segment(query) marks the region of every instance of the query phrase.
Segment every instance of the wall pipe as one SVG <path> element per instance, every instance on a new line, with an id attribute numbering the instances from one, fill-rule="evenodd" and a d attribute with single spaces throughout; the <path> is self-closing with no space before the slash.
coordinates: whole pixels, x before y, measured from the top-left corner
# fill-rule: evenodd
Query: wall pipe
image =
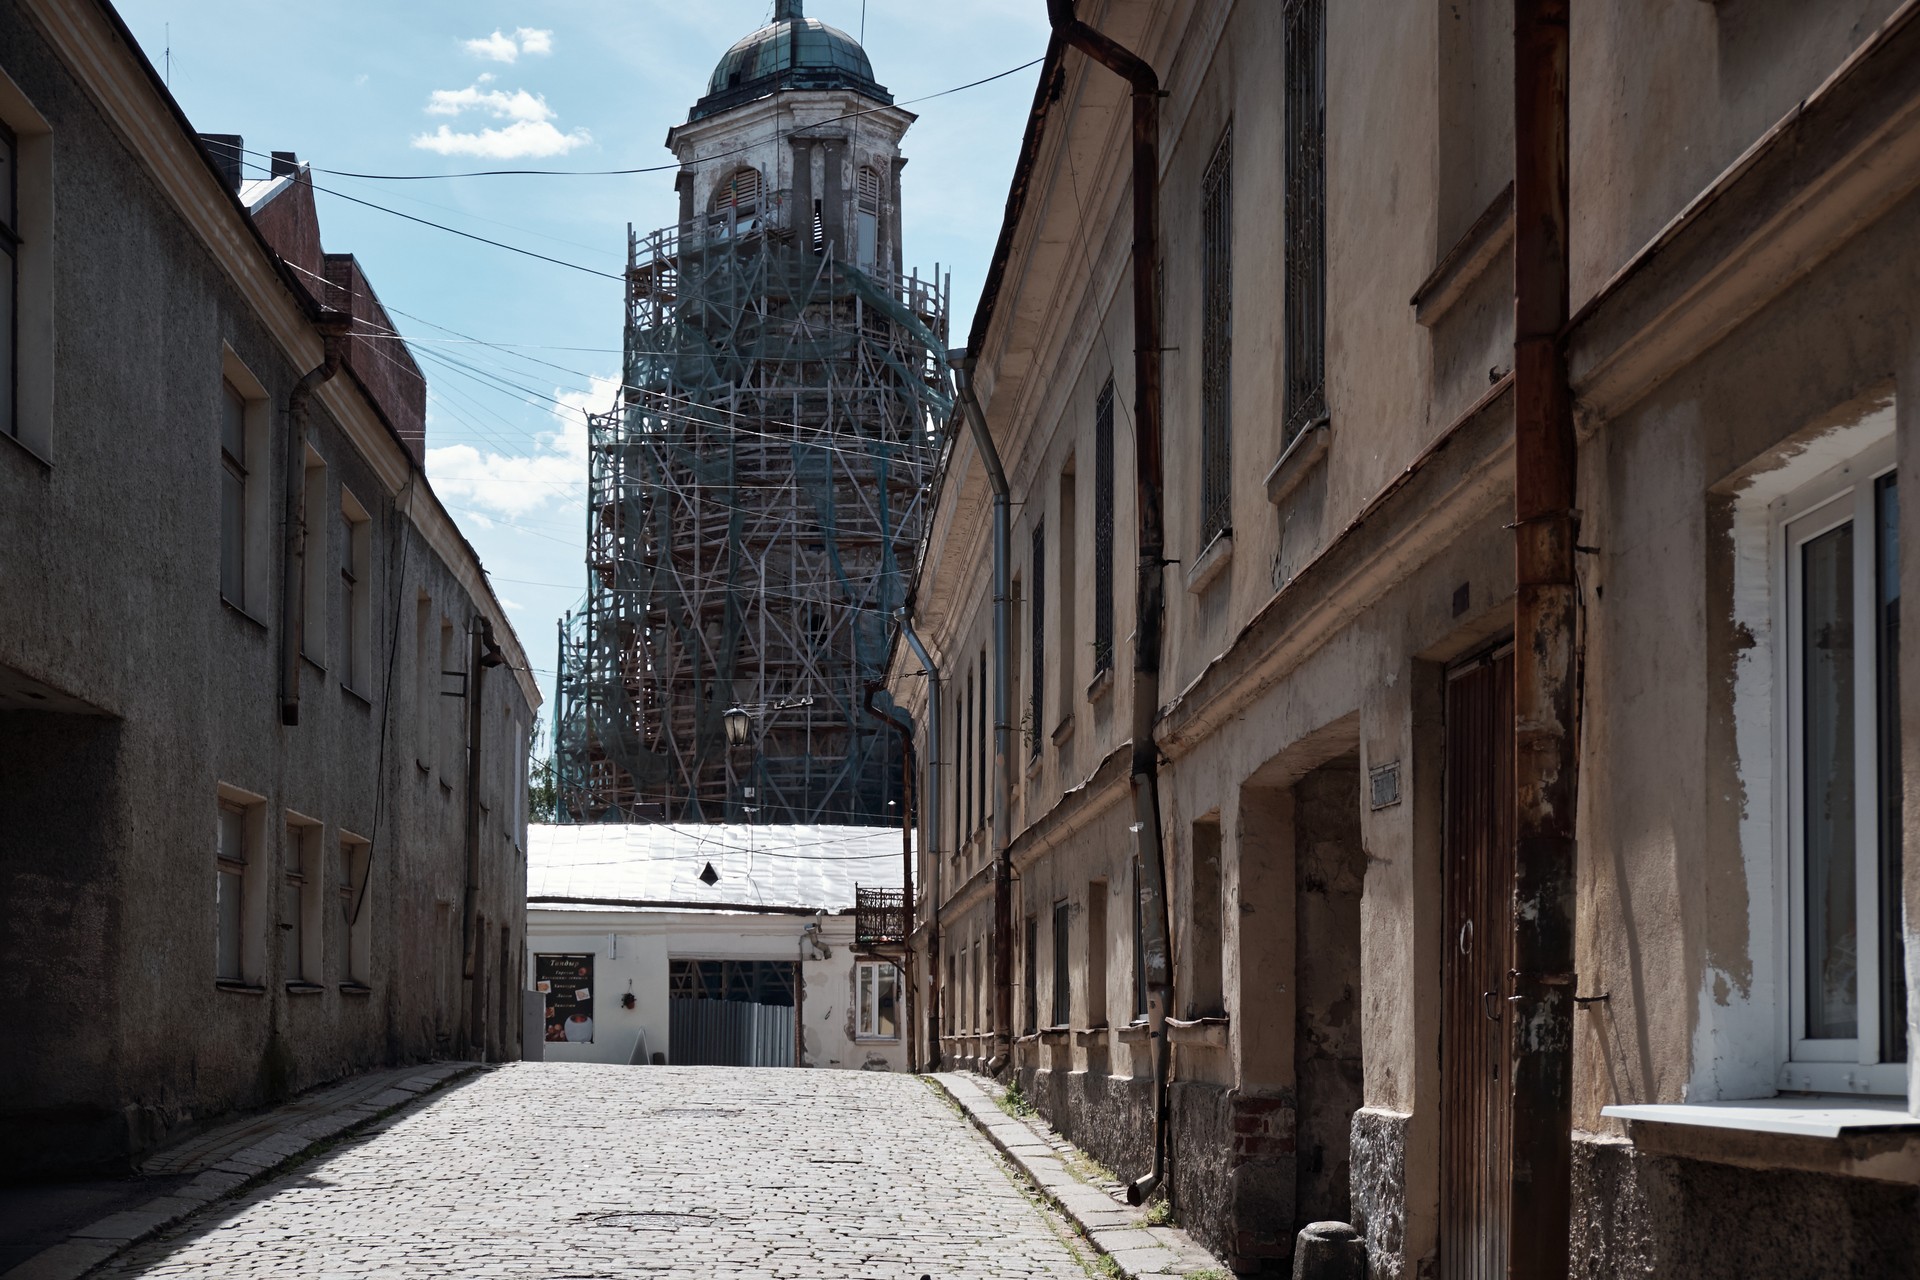
<path id="1" fill-rule="evenodd" d="M 1575 578 L 1577 449 L 1566 362 L 1566 333 L 1570 309 L 1569 202 L 1569 0 L 1514 0 L 1514 179 L 1515 595 L 1513 969 L 1509 974 L 1510 1138 L 1509 1275 L 1519 1280 L 1565 1277 L 1569 1266 L 1572 1049 L 1577 776 L 1574 654 L 1578 604 Z"/>
<path id="2" fill-rule="evenodd" d="M 914 629 L 911 606 L 903 606 L 895 612 L 903 637 L 921 665 L 926 678 L 928 739 L 926 755 L 925 814 L 922 837 L 922 893 L 932 909 L 926 957 L 929 998 L 927 1040 L 929 1065 L 938 1065 L 940 1059 L 937 988 L 941 951 L 940 917 L 944 859 L 938 834 L 943 817 L 941 775 L 942 732 L 940 671 Z"/>
<path id="3" fill-rule="evenodd" d="M 503 664 L 506 658 L 495 640 L 490 619 L 480 614 L 469 627 L 470 645 L 469 675 L 462 695 L 466 701 L 468 741 L 465 816 L 466 876 L 463 921 L 463 977 L 471 982 L 477 978 L 480 941 L 478 916 L 481 864 L 479 817 L 484 728 L 483 703 L 484 674 L 489 668 Z M 478 1046 L 484 1059 L 484 993 L 477 988 L 469 992 L 468 1044 Z"/>
<path id="4" fill-rule="evenodd" d="M 1010 651 L 1010 492 L 1004 468 L 973 387 L 974 356 L 958 350 L 950 355 L 957 391 L 992 490 L 993 586 L 994 810 L 991 823 L 994 848 L 994 1052 L 987 1065 L 989 1073 L 996 1074 L 1011 1061 L 1013 1015 L 1011 816 L 1013 761 L 1008 655 Z"/>
<path id="5" fill-rule="evenodd" d="M 898 734 L 901 746 L 902 868 L 903 943 L 904 959 L 892 962 L 900 973 L 905 992 L 905 1023 L 910 1072 L 919 1073 L 917 1047 L 912 1035 L 914 1004 L 911 925 L 915 897 L 912 869 L 912 831 L 916 820 L 913 780 L 917 767 L 911 720 L 903 714 L 882 710 L 875 702 L 876 695 L 885 688 L 884 678 L 867 681 L 864 708 L 868 714 L 888 725 Z"/>
<path id="6" fill-rule="evenodd" d="M 1132 759 L 1130 772 L 1135 811 L 1135 829 L 1149 924 L 1144 944 L 1154 1088 L 1153 1164 L 1150 1173 L 1128 1185 L 1129 1201 L 1140 1204 L 1163 1183 L 1166 1165 L 1169 1053 L 1164 1027 L 1174 995 L 1167 908 L 1165 856 L 1157 781 L 1159 753 L 1152 731 L 1157 714 L 1165 611 L 1161 367 L 1162 338 L 1159 299 L 1158 148 L 1160 83 L 1148 62 L 1076 17 L 1073 0 L 1048 0 L 1049 19 L 1057 37 L 1127 81 L 1132 91 L 1132 285 L 1135 338 L 1135 474 L 1138 533 L 1135 648 L 1131 715 Z"/>
<path id="7" fill-rule="evenodd" d="M 301 659 L 304 646 L 305 600 L 303 577 L 306 549 L 305 465 L 308 437 L 307 410 L 313 391 L 336 375 L 344 357 L 344 340 L 352 325 L 351 317 L 343 313 L 323 312 L 315 322 L 323 341 L 323 361 L 301 377 L 287 397 L 288 434 L 287 470 L 283 522 L 282 622 L 280 640 L 280 717 L 282 725 L 292 727 L 299 723 Z"/>

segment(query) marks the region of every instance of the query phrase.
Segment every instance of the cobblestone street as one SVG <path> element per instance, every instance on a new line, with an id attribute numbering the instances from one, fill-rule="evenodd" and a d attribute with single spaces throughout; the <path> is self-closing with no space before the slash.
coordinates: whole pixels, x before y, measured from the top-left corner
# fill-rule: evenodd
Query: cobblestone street
<path id="1" fill-rule="evenodd" d="M 990 1146 L 926 1084 L 912 1077 L 875 1073 L 517 1064 L 476 1075 L 236 1200 L 214 1206 L 173 1235 L 138 1247 L 102 1274 L 121 1276 L 511 1276 L 574 1280 L 616 1276 L 850 1278 L 1085 1277 L 1062 1223 L 1037 1206 L 1011 1178 Z"/>

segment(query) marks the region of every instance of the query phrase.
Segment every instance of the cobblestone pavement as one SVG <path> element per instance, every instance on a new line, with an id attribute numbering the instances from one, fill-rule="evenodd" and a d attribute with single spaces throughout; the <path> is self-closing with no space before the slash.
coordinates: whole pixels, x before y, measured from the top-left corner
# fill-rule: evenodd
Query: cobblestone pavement
<path id="1" fill-rule="evenodd" d="M 292 1276 L 533 1277 L 556 1280 L 627 1276 L 893 1280 L 1037 1277 L 1086 1280 L 1062 1223 L 1016 1187 L 992 1148 L 927 1085 L 913 1077 L 864 1072 L 626 1067 L 530 1062 L 503 1067 L 458 1083 L 364 1135 L 116 1259 L 105 1276 Z"/>

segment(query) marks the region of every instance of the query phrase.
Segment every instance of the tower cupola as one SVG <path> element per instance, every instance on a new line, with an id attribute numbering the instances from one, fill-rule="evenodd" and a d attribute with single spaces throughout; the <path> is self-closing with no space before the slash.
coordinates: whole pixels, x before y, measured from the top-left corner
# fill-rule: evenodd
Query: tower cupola
<path id="1" fill-rule="evenodd" d="M 872 65 L 858 41 L 844 31 L 803 14 L 802 0 L 777 0 L 772 22 L 742 38 L 726 51 L 712 75 L 708 92 L 693 107 L 688 118 L 693 122 L 781 90 L 849 90 L 888 106 L 893 100 L 889 91 L 875 80 Z"/>

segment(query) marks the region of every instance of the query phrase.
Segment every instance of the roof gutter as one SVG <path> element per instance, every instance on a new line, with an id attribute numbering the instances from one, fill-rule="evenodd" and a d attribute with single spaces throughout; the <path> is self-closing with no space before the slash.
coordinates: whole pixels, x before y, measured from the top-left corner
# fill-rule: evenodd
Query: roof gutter
<path id="1" fill-rule="evenodd" d="M 1144 952 L 1155 1101 L 1152 1169 L 1127 1187 L 1129 1200 L 1137 1205 L 1153 1194 L 1164 1181 L 1167 1143 L 1169 1050 L 1164 1027 L 1174 995 L 1167 909 L 1166 872 L 1157 781 L 1159 757 L 1152 730 L 1158 709 L 1165 603 L 1161 362 L 1162 336 L 1158 294 L 1159 236 L 1158 200 L 1160 83 L 1154 69 L 1144 59 L 1077 18 L 1073 0 L 1047 0 L 1054 36 L 1127 81 L 1132 92 L 1133 312 L 1135 344 L 1135 477 L 1138 526 L 1136 593 L 1136 639 L 1133 670 L 1131 782 L 1135 809 L 1134 831 L 1144 893 Z"/>

